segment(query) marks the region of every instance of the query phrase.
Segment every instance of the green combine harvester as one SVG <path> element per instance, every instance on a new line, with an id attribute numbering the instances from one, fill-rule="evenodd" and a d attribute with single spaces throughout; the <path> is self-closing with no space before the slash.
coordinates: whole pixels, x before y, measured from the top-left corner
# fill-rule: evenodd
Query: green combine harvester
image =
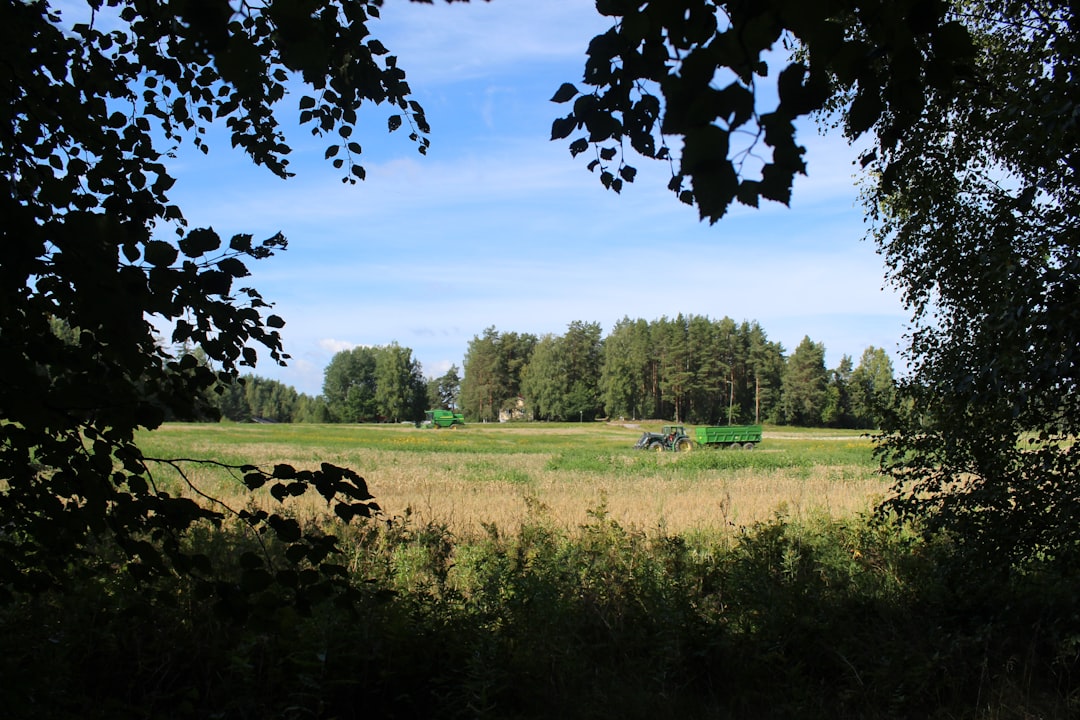
<path id="1" fill-rule="evenodd" d="M 463 414 L 455 413 L 449 410 L 438 409 L 425 411 L 425 419 L 420 427 L 431 429 L 446 428 L 454 429 L 457 426 L 465 426 Z"/>

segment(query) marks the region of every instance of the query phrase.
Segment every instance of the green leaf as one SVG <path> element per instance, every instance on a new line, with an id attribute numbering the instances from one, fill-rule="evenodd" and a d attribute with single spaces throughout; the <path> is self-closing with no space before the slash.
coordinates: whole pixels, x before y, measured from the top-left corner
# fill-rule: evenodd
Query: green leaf
<path id="1" fill-rule="evenodd" d="M 573 84 L 567 83 L 563 83 L 555 93 L 550 101 L 556 103 L 563 103 L 567 102 L 578 94 L 578 90 Z"/>
<path id="2" fill-rule="evenodd" d="M 299 575 L 293 570 L 284 569 L 278 571 L 275 575 L 275 579 L 278 584 L 284 587 L 295 589 L 299 586 Z"/>
<path id="3" fill-rule="evenodd" d="M 762 171 L 762 179 L 760 185 L 760 194 L 768 199 L 782 203 L 786 205 L 790 203 L 793 174 L 774 165 L 770 164 L 764 167 Z"/>
<path id="4" fill-rule="evenodd" d="M 857 138 L 872 127 L 882 115 L 883 105 L 877 92 L 876 88 L 863 88 L 853 101 L 847 115 L 847 133 L 850 138 Z"/>
<path id="5" fill-rule="evenodd" d="M 576 127 L 576 122 L 573 116 L 557 119 L 552 123 L 551 136 L 551 140 L 561 139 L 567 137 L 573 132 Z"/>
<path id="6" fill-rule="evenodd" d="M 749 180 L 745 180 L 740 183 L 736 196 L 739 202 L 745 205 L 756 208 L 759 207 L 760 183 L 756 181 Z"/>
<path id="7" fill-rule="evenodd" d="M 211 229 L 194 229 L 186 237 L 180 240 L 179 245 L 180 250 L 189 258 L 195 258 L 200 257 L 204 254 L 215 250 L 219 248 L 221 244 L 221 238 Z"/>
<path id="8" fill-rule="evenodd" d="M 245 277 L 250 274 L 243 262 L 236 258 L 229 257 L 221 260 L 217 263 L 217 267 L 223 272 L 235 278 Z"/>
<path id="9" fill-rule="evenodd" d="M 948 58 L 955 62 L 965 62 L 974 56 L 977 50 L 971 34 L 965 26 L 958 21 L 950 21 L 939 26 L 932 32 L 934 52 L 940 57 Z"/>
<path id="10" fill-rule="evenodd" d="M 286 518 L 276 515 L 272 515 L 268 517 L 268 522 L 280 541 L 292 543 L 297 541 L 303 536 L 299 522 L 295 519 L 291 518 Z"/>
<path id="11" fill-rule="evenodd" d="M 245 595 L 249 595 L 263 591 L 272 585 L 274 578 L 268 571 L 261 567 L 259 568 L 246 569 L 241 572 L 240 589 Z"/>
<path id="12" fill-rule="evenodd" d="M 246 487 L 253 490 L 258 489 L 267 483 L 267 477 L 261 473 L 254 472 L 250 472 L 244 475 L 243 480 Z"/>
<path id="13" fill-rule="evenodd" d="M 177 259 L 179 254 L 176 248 L 169 243 L 161 241 L 152 241 L 146 244 L 144 251 L 144 257 L 147 262 L 157 267 L 167 267 L 173 264 Z"/>
<path id="14" fill-rule="evenodd" d="M 292 479 L 297 477 L 297 471 L 292 465 L 286 464 L 276 464 L 272 471 L 272 476 L 277 479 Z"/>
<path id="15" fill-rule="evenodd" d="M 241 553 L 238 559 L 239 564 L 242 569 L 247 570 L 256 569 L 264 567 L 264 560 L 258 555 L 250 551 L 246 551 Z"/>
<path id="16" fill-rule="evenodd" d="M 714 172 L 725 165 L 731 166 L 728 159 L 729 143 L 729 133 L 723 129 L 713 125 L 707 125 L 694 128 L 686 133 L 681 165 L 681 174 L 690 176 L 700 172 Z"/>

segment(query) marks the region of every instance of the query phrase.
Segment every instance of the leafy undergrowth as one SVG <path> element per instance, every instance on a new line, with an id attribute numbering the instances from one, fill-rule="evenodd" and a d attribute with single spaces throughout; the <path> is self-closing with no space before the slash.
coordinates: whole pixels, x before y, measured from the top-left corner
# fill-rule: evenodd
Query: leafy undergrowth
<path id="1" fill-rule="evenodd" d="M 362 718 L 1067 718 L 1080 713 L 1080 621 L 1075 612 L 1077 579 L 1031 575 L 993 580 L 955 562 L 948 542 L 927 543 L 898 527 L 861 520 L 793 523 L 779 516 L 726 541 L 706 542 L 619 526 L 602 507 L 591 511 L 589 522 L 569 533 L 537 518 L 512 535 L 490 526 L 477 537 L 456 538 L 443 526 L 403 519 L 354 526 L 341 538 L 350 570 L 363 588 L 348 607 L 329 598 L 305 616 L 267 596 L 263 612 L 241 619 L 226 605 L 194 596 L 183 582 L 148 590 L 133 586 L 124 573 L 103 562 L 68 594 L 39 597 L 0 609 L 0 706 L 8 718 Z M 237 557 L 251 541 L 229 530 L 192 539 L 206 553 Z"/>

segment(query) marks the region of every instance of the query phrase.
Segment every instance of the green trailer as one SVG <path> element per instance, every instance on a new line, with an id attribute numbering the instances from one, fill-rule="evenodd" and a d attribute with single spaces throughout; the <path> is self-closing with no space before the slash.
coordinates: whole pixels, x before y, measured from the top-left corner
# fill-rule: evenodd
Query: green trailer
<path id="1" fill-rule="evenodd" d="M 730 425 L 728 426 L 719 426 L 699 427 L 695 428 L 695 441 L 698 446 L 709 447 L 725 447 L 745 449 L 753 449 L 757 443 L 761 442 L 762 436 L 762 425 L 748 425 L 744 426 Z"/>

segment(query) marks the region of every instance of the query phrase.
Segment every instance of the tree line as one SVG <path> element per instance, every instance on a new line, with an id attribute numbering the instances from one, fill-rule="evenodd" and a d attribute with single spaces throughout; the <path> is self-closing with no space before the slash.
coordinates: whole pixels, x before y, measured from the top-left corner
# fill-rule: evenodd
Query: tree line
<path id="1" fill-rule="evenodd" d="M 420 361 L 413 358 L 411 349 L 392 342 L 389 346 L 363 346 L 337 352 L 324 371 L 323 392 L 316 396 L 307 395 L 284 383 L 254 375 L 248 375 L 221 384 L 206 394 L 208 403 L 222 418 L 237 422 L 299 422 L 322 423 L 349 422 L 415 422 L 422 418 L 426 408 L 456 407 L 460 383 L 458 367 L 453 366 L 439 378 L 424 378 Z M 194 419 L 210 419 L 207 414 Z"/>
<path id="2" fill-rule="evenodd" d="M 883 349 L 868 346 L 856 364 L 845 354 L 836 368 L 826 368 L 824 345 L 806 337 L 788 356 L 781 344 L 771 341 L 758 323 L 683 314 L 652 320 L 622 318 L 605 338 L 598 322 L 572 321 L 562 335 L 502 332 L 491 326 L 469 341 L 462 378 L 456 365 L 440 378 L 426 378 L 411 349 L 392 342 L 389 346 L 359 347 L 338 352 L 326 367 L 322 394 L 313 398 L 281 383 L 252 375 L 219 389 L 217 407 L 223 417 L 236 421 L 313 422 L 413 422 L 422 419 L 425 408 L 459 409 L 472 421 L 495 421 L 508 418 L 553 421 L 582 421 L 600 418 L 661 418 L 696 424 L 762 423 L 862 428 L 876 428 L 893 402 L 895 383 L 891 359 Z"/>
<path id="3" fill-rule="evenodd" d="M 541 420 L 572 421 L 602 417 L 661 418 L 697 424 L 765 423 L 875 428 L 893 400 L 895 383 L 891 361 L 885 350 L 868 346 L 857 365 L 846 355 L 834 370 L 825 368 L 825 346 L 806 337 L 789 356 L 781 344 L 769 340 L 758 323 L 683 314 L 651 321 L 623 317 L 604 338 L 598 323 L 572 321 L 564 334 L 537 336 L 488 328 L 470 342 L 465 358 L 460 405 L 468 419 L 487 421 L 511 414 Z"/>

